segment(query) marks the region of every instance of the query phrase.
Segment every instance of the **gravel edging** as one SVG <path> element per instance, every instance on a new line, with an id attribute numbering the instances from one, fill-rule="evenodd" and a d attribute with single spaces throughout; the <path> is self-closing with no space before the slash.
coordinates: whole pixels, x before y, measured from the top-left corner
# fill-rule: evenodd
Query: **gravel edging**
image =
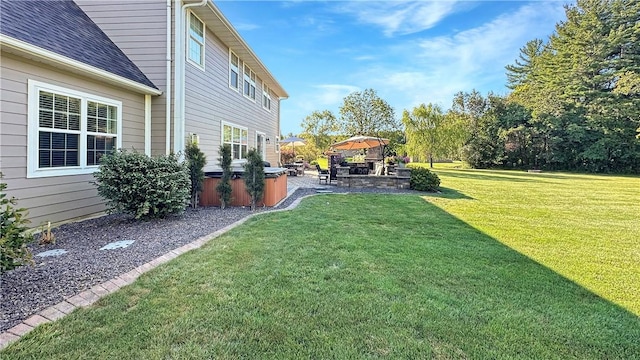
<path id="1" fill-rule="evenodd" d="M 316 189 L 300 188 L 274 208 L 258 208 L 254 213 L 248 208 L 234 207 L 223 210 L 217 207 L 189 209 L 182 215 L 144 222 L 137 221 L 126 215 L 108 215 L 79 222 L 65 224 L 53 230 L 56 240 L 55 244 L 41 246 L 34 242 L 30 247 L 34 255 L 52 249 L 64 249 L 68 251 L 65 255 L 50 257 L 34 257 L 35 266 L 23 266 L 0 275 L 0 333 L 19 325 L 26 319 L 39 312 L 107 281 L 115 278 L 200 238 L 210 239 L 216 233 L 241 223 L 249 217 L 260 213 L 294 208 L 303 198 L 317 193 Z M 354 189 L 329 187 L 333 193 L 420 193 L 411 190 L 379 189 Z M 98 250 L 105 245 L 120 240 L 134 240 L 133 244 L 123 249 L 109 250 Z"/>

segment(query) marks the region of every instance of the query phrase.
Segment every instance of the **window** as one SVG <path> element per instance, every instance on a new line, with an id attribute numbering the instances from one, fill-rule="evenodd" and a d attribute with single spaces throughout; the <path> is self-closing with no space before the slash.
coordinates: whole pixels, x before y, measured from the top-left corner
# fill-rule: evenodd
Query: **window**
<path id="1" fill-rule="evenodd" d="M 232 155 L 232 159 L 245 159 L 247 154 L 248 148 L 248 131 L 247 129 L 228 124 L 223 124 L 223 144 L 229 144 L 231 147 Z"/>
<path id="2" fill-rule="evenodd" d="M 266 134 L 260 132 L 256 132 L 256 151 L 260 154 L 263 159 L 266 159 Z"/>
<path id="3" fill-rule="evenodd" d="M 229 55 L 229 86 L 233 89 L 237 91 L 239 90 L 239 59 L 237 55 L 230 50 Z"/>
<path id="4" fill-rule="evenodd" d="M 189 22 L 189 32 L 188 55 L 188 59 L 195 64 L 201 67 L 204 67 L 204 43 L 205 45 L 204 36 L 204 23 L 197 18 L 194 13 L 190 13 Z"/>
<path id="5" fill-rule="evenodd" d="M 263 108 L 270 111 L 271 109 L 271 100 L 270 93 L 269 89 L 263 81 Z"/>
<path id="6" fill-rule="evenodd" d="M 245 63 L 244 68 L 244 95 L 254 101 L 256 100 L 256 96 L 255 92 L 256 88 L 256 75 Z"/>
<path id="7" fill-rule="evenodd" d="M 102 98 L 89 94 L 29 80 L 29 92 L 28 167 L 27 178 L 38 177 L 83 174 L 92 173 L 96 168 L 102 155 L 112 152 L 121 146 L 121 102 Z"/>

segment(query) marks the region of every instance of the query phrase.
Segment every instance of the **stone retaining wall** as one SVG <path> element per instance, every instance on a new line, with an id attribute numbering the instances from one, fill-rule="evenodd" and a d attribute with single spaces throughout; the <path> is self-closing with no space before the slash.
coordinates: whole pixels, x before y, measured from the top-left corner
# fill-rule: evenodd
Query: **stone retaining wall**
<path id="1" fill-rule="evenodd" d="M 383 175 L 379 176 L 373 175 L 361 175 L 349 174 L 349 167 L 337 167 L 337 186 L 341 187 L 364 188 L 395 189 L 410 189 L 410 178 L 411 168 L 398 168 L 395 175 Z"/>

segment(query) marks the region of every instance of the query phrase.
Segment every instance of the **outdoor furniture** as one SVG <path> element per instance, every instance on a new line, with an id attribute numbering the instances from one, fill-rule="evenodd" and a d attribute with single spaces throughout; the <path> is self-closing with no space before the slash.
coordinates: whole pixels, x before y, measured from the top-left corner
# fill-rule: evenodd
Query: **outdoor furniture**
<path id="1" fill-rule="evenodd" d="M 304 163 L 294 163 L 292 164 L 284 164 L 284 167 L 287 168 L 287 172 L 289 176 L 293 176 L 304 175 Z"/>
<path id="2" fill-rule="evenodd" d="M 375 175 L 378 176 L 379 176 L 383 175 L 384 171 L 384 164 L 380 161 L 375 163 Z"/>
<path id="3" fill-rule="evenodd" d="M 331 182 L 329 170 L 325 169 L 323 169 L 317 164 L 316 163 L 316 168 L 318 172 L 319 185 L 320 184 L 321 184 L 324 179 L 324 183 L 327 184 Z"/>

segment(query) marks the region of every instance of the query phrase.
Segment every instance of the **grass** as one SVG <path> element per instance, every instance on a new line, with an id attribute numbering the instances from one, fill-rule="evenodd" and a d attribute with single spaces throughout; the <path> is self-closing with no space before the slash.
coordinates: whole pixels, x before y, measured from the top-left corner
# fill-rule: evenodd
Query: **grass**
<path id="1" fill-rule="evenodd" d="M 632 218 L 637 214 L 637 178 L 557 174 L 536 174 L 438 169 L 445 188 L 442 194 L 423 197 L 407 195 L 346 195 L 318 196 L 305 200 L 293 211 L 261 215 L 206 245 L 148 273 L 132 285 L 54 323 L 42 325 L 0 354 L 1 359 L 36 358 L 148 358 L 438 358 L 625 359 L 640 358 L 638 300 L 621 290 L 625 285 L 638 294 L 638 245 L 627 232 L 638 230 Z M 599 286 L 590 283 L 590 271 L 601 268 L 597 273 L 613 280 Z"/>
<path id="2" fill-rule="evenodd" d="M 430 202 L 517 251 L 528 256 L 607 299 L 621 305 L 640 317 L 640 178 L 631 176 L 599 176 L 564 173 L 542 173 L 536 174 L 512 171 L 454 170 L 448 168 L 451 164 L 434 164 L 445 188 L 444 196 L 428 198 Z M 448 191 L 464 195 L 467 199 L 455 199 L 446 195 Z"/>

